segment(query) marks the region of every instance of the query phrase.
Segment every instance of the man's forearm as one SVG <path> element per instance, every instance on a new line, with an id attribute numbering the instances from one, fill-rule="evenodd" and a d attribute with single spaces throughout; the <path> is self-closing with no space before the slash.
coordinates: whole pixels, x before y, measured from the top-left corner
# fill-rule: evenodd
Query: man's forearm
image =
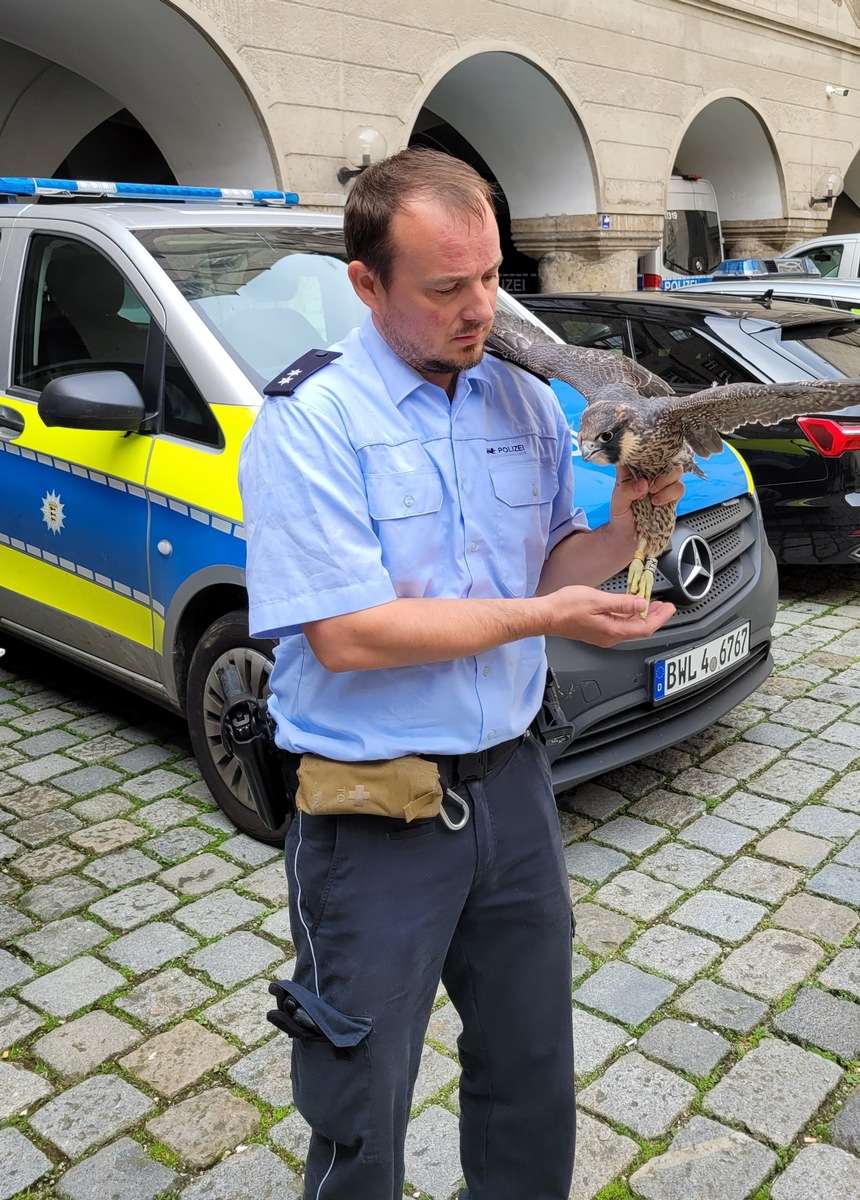
<path id="1" fill-rule="evenodd" d="M 565 586 L 578 585 L 597 587 L 629 564 L 636 549 L 635 539 L 612 529 L 612 525 L 604 525 L 594 530 L 575 531 L 557 544 L 544 565 L 536 593 L 538 596 L 547 595 Z"/>
<path id="2" fill-rule="evenodd" d="M 399 599 L 373 608 L 305 624 L 303 628 L 310 647 L 323 666 L 334 672 L 373 670 L 447 661 L 475 656 L 505 644 L 536 635 L 556 635 L 604 647 L 648 636 L 665 624 L 675 610 L 672 605 L 654 601 L 646 618 L 642 614 L 645 604 L 639 597 L 604 593 L 588 586 L 563 586 L 549 595 L 527 599 Z"/>
<path id="3" fill-rule="evenodd" d="M 462 600 L 450 599 L 398 599 L 388 603 L 342 616 L 304 624 L 304 633 L 316 656 L 327 669 L 334 671 L 378 669 L 448 661 L 482 653 L 512 641 L 546 632 L 547 617 L 539 600 L 487 599 Z"/>

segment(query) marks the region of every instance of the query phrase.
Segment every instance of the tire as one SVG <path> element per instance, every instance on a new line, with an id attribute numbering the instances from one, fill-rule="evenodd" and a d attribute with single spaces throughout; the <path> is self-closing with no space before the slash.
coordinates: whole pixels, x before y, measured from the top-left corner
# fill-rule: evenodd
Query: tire
<path id="1" fill-rule="evenodd" d="M 219 618 L 208 627 L 195 648 L 191 661 L 186 691 L 186 713 L 192 745 L 205 782 L 221 810 L 239 830 L 258 840 L 275 845 L 283 845 L 286 827 L 274 832 L 257 816 L 240 764 L 228 754 L 221 739 L 220 715 L 223 696 L 216 669 L 229 664 L 236 666 L 248 691 L 259 697 L 268 694 L 268 683 L 273 665 L 274 642 L 254 639 L 248 633 L 248 613 L 237 609 Z"/>

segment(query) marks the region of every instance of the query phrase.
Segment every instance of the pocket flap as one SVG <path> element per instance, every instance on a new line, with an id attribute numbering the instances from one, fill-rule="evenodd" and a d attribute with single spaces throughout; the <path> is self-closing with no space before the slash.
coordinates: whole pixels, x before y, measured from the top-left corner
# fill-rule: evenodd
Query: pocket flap
<path id="1" fill-rule="evenodd" d="M 302 986 L 291 981 L 280 981 L 270 985 L 269 991 L 277 997 L 279 1010 L 288 1012 L 283 1002 L 290 996 L 298 1008 L 308 1015 L 331 1044 L 337 1048 L 348 1048 L 356 1046 L 366 1038 L 371 1031 L 373 1022 L 371 1018 L 349 1016 L 341 1013 L 321 998 Z M 299 1025 L 292 1013 L 288 1013 L 293 1026 Z M 300 1036 L 296 1030 L 295 1035 Z"/>
<path id="2" fill-rule="evenodd" d="M 431 469 L 384 475 L 370 474 L 365 476 L 369 513 L 374 520 L 388 520 L 428 514 L 439 511 L 442 504 L 442 484 L 438 473 Z"/>
<path id="3" fill-rule="evenodd" d="M 494 492 L 497 499 L 508 506 L 515 507 L 550 502 L 558 491 L 558 479 L 536 462 L 503 467 L 490 472 Z"/>

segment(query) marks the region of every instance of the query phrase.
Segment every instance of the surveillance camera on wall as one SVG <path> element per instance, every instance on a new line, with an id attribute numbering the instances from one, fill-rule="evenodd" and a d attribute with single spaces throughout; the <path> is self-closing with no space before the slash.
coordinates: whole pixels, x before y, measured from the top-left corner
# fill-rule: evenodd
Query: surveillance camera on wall
<path id="1" fill-rule="evenodd" d="M 849 93 L 849 88 L 828 84 L 825 88 L 827 96 L 831 98 L 837 96 L 847 96 Z"/>

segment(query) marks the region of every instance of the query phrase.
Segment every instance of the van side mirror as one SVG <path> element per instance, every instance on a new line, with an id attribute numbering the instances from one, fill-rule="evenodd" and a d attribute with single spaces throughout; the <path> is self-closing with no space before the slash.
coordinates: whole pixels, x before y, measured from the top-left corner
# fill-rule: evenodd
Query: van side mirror
<path id="1" fill-rule="evenodd" d="M 76 429 L 129 432 L 139 430 L 146 417 L 144 400 L 138 388 L 128 375 L 120 371 L 103 371 L 75 374 L 51 380 L 42 391 L 38 403 L 38 412 L 45 425 Z"/>

